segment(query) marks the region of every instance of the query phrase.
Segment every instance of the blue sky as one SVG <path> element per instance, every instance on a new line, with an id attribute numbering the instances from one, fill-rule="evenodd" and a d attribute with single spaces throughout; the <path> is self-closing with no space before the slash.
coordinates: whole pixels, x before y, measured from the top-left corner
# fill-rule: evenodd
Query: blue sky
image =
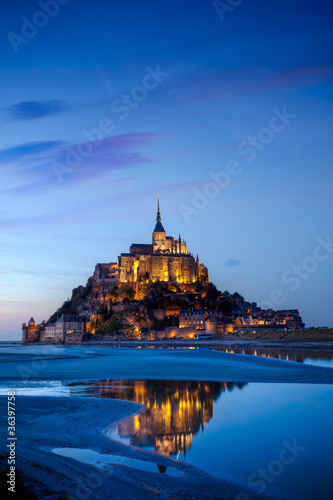
<path id="1" fill-rule="evenodd" d="M 333 252 L 331 247 L 333 178 L 332 171 L 332 2 L 244 0 L 224 13 L 210 1 L 133 2 L 83 2 L 78 0 L 43 2 L 14 0 L 1 6 L 0 27 L 1 76 L 0 203 L 0 284 L 1 338 L 20 338 L 20 325 L 33 315 L 38 322 L 46 319 L 70 296 L 72 288 L 87 281 L 97 262 L 111 262 L 133 242 L 149 242 L 155 221 L 157 193 L 160 193 L 163 224 L 168 234 L 182 235 L 191 251 L 209 267 L 211 279 L 221 290 L 238 291 L 249 300 L 277 309 L 298 308 L 307 324 L 333 326 L 332 299 Z"/>

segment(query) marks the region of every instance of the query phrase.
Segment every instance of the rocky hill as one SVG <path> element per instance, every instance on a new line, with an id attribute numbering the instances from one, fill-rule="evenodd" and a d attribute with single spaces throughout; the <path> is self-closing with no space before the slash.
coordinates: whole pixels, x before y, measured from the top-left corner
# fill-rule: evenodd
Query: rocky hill
<path id="1" fill-rule="evenodd" d="M 236 301 L 232 298 L 226 300 L 222 298 L 221 293 L 212 283 L 203 283 L 189 284 L 185 286 L 174 283 L 157 282 L 148 284 L 143 287 L 136 293 L 131 285 L 115 285 L 105 299 L 96 301 L 96 296 L 92 277 L 90 277 L 85 286 L 80 286 L 72 290 L 72 296 L 49 318 L 48 323 L 53 323 L 63 314 L 76 314 L 91 321 L 91 330 L 95 333 L 132 333 L 140 328 L 145 327 L 160 329 L 178 324 L 178 314 L 180 309 L 189 310 L 193 307 L 199 307 L 205 309 L 217 309 L 222 311 L 224 315 L 229 315 L 236 306 Z"/>
<path id="2" fill-rule="evenodd" d="M 254 303 L 247 302 L 238 292 L 231 294 L 227 291 L 221 293 L 213 283 L 178 283 L 174 282 L 132 283 L 99 282 L 94 274 L 85 285 L 73 289 L 71 298 L 65 301 L 61 307 L 49 318 L 48 323 L 53 323 L 62 315 L 78 315 L 86 319 L 88 326 L 88 332 L 107 335 L 137 336 L 145 327 L 154 330 L 163 330 L 168 327 L 178 327 L 179 310 L 190 310 L 194 308 L 206 310 L 209 317 L 209 311 L 220 311 L 214 316 L 222 318 L 223 324 L 231 324 L 239 330 L 261 325 L 259 330 L 263 330 L 264 325 L 270 325 L 277 328 L 295 327 L 299 328 L 304 326 L 297 310 L 275 311 L 271 309 L 263 310 Z"/>

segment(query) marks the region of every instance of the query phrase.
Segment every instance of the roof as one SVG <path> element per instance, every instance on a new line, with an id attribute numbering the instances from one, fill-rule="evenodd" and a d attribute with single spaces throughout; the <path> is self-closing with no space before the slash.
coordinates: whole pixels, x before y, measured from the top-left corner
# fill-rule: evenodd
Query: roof
<path id="1" fill-rule="evenodd" d="M 132 243 L 132 245 L 130 246 L 140 248 L 145 248 L 152 247 L 152 245 L 150 244 L 142 244 Z"/>
<path id="2" fill-rule="evenodd" d="M 63 315 L 55 322 L 82 322 L 84 321 L 80 316 L 76 315 Z"/>
<path id="3" fill-rule="evenodd" d="M 286 310 L 276 310 L 277 314 L 286 314 L 290 313 L 295 314 L 299 314 L 299 313 L 298 309 L 292 309 L 288 310 L 288 309 Z"/>
<path id="4" fill-rule="evenodd" d="M 154 232 L 165 232 L 164 228 L 161 222 L 161 221 L 158 220 L 156 223 L 155 227 Z"/>

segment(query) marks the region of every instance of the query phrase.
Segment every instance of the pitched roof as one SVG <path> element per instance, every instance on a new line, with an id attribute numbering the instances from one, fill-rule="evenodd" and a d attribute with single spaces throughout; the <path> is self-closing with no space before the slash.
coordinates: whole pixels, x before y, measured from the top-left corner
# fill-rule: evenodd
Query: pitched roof
<path id="1" fill-rule="evenodd" d="M 55 322 L 82 322 L 84 321 L 80 316 L 76 315 L 63 315 Z"/>
<path id="2" fill-rule="evenodd" d="M 130 246 L 140 248 L 147 248 L 153 246 L 150 244 L 138 244 L 134 243 Z"/>
<path id="3" fill-rule="evenodd" d="M 161 222 L 162 221 L 157 221 L 155 227 L 154 232 L 165 232 L 165 230 Z"/>

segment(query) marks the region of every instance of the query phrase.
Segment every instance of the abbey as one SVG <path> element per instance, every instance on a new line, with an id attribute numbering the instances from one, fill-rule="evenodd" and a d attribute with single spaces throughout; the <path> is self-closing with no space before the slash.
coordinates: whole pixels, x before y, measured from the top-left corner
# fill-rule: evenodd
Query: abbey
<path id="1" fill-rule="evenodd" d="M 158 199 L 156 223 L 152 236 L 152 242 L 149 244 L 143 244 L 133 243 L 130 248 L 128 253 L 123 253 L 117 258 L 117 262 L 106 264 L 97 264 L 93 278 L 95 282 L 113 283 L 146 283 L 160 281 L 164 282 L 189 283 L 194 283 L 198 281 L 208 283 L 209 279 L 208 269 L 196 258 L 188 251 L 186 242 L 182 240 L 180 236 L 177 240 L 172 236 L 166 236 L 166 232 L 162 224 L 160 208 Z"/>

